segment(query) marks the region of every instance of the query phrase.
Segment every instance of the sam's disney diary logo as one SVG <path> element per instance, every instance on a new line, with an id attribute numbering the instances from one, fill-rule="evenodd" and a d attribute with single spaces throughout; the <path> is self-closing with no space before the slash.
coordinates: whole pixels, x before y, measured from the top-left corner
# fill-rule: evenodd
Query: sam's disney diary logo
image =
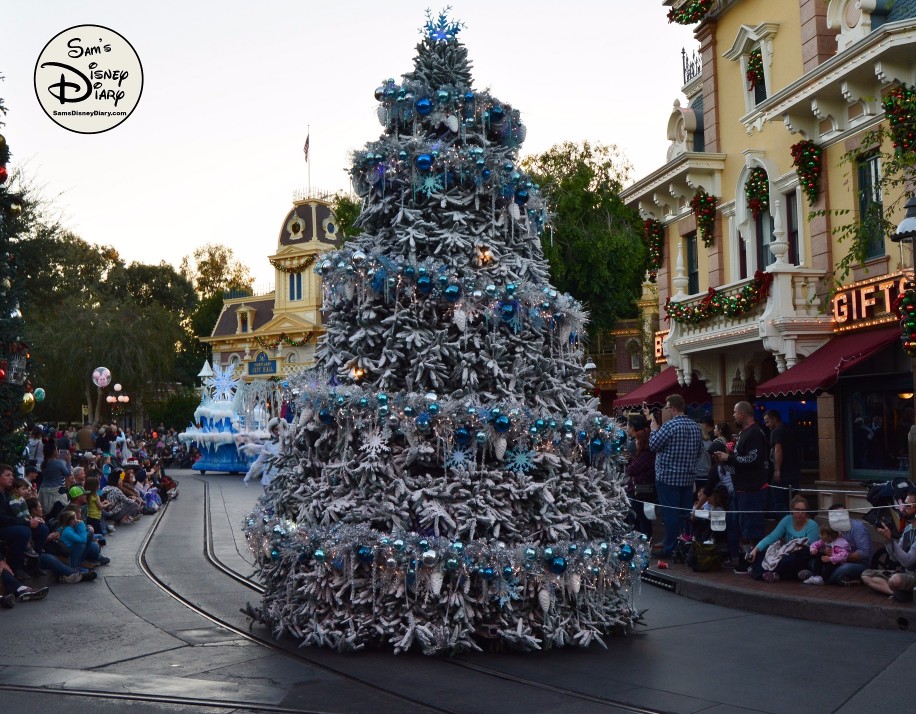
<path id="1" fill-rule="evenodd" d="M 142 66 L 135 50 L 125 38 L 111 29 L 96 25 L 80 25 L 65 30 L 57 35 L 45 46 L 36 62 L 34 84 L 38 101 L 49 118 L 62 127 L 78 133 L 99 133 L 110 130 L 125 121 L 138 104 L 143 86 Z"/>

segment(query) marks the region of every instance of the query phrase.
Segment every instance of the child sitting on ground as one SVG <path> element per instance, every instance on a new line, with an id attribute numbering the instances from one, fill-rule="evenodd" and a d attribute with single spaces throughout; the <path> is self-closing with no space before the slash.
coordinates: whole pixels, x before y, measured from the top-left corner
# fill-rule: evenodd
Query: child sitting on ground
<path id="1" fill-rule="evenodd" d="M 805 584 L 818 585 L 824 585 L 838 566 L 846 562 L 851 550 L 849 543 L 826 523 L 819 528 L 820 538 L 810 546 L 810 552 L 812 556 L 810 569 L 800 571 L 798 576 Z"/>
<path id="2" fill-rule="evenodd" d="M 707 498 L 705 494 L 697 503 L 698 509 L 710 513 L 714 511 L 723 512 L 727 510 L 729 502 L 729 494 L 727 489 L 724 485 L 718 484 Z M 696 541 L 703 542 L 714 540 L 718 542 L 725 542 L 725 531 L 712 532 L 711 515 L 704 518 L 698 518 L 692 515 L 691 519 L 693 523 L 692 529 Z"/>

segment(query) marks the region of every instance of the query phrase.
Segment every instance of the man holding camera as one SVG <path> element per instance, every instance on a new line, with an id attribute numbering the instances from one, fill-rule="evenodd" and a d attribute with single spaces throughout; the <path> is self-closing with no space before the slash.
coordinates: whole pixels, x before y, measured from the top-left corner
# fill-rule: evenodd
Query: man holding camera
<path id="1" fill-rule="evenodd" d="M 865 570 L 861 577 L 862 582 L 877 591 L 888 595 L 899 601 L 912 601 L 914 587 L 916 587 L 916 522 L 916 493 L 910 491 L 903 506 L 903 519 L 907 524 L 899 538 L 895 540 L 887 523 L 880 520 L 876 526 L 876 531 L 884 539 L 886 552 L 900 565 L 901 569 L 895 572 L 880 570 Z"/>

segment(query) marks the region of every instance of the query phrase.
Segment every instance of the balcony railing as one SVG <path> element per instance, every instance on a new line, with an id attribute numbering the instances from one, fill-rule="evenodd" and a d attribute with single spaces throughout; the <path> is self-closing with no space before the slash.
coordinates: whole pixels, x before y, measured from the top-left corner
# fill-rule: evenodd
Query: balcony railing
<path id="1" fill-rule="evenodd" d="M 699 53 L 695 49 L 689 56 L 686 49 L 682 47 L 682 61 L 683 85 L 684 87 L 702 74 L 702 59 Z"/>

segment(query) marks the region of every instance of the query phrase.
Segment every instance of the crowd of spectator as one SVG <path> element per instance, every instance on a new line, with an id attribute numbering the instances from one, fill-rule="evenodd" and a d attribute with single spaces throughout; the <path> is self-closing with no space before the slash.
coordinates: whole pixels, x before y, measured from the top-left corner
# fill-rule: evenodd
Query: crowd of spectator
<path id="1" fill-rule="evenodd" d="M 175 463 L 175 452 L 170 450 L 179 443 L 173 429 L 138 436 L 111 424 L 94 429 L 87 425 L 80 429 L 48 430 L 37 427 L 32 431 L 21 467 L 0 464 L 0 575 L 3 593 L 0 602 L 3 608 L 13 607 L 15 603 L 41 599 L 48 594 L 47 580 L 70 584 L 95 580 L 97 568 L 109 564 L 110 559 L 101 553 L 116 528 L 137 522 L 145 515 L 155 514 L 163 503 L 177 495 L 177 484 L 163 472 L 163 462 Z"/>
<path id="2" fill-rule="evenodd" d="M 661 569 L 687 554 L 705 547 L 717 550 L 714 569 L 725 568 L 768 583 L 791 581 L 817 586 L 862 583 L 899 601 L 912 601 L 916 580 L 916 488 L 910 483 L 907 498 L 880 511 L 873 535 L 884 542 L 884 549 L 876 551 L 871 527 L 863 520 L 850 515 L 844 504 L 835 504 L 819 515 L 800 491 L 801 473 L 797 440 L 775 410 L 763 413 L 765 431 L 757 421 L 752 404 L 742 401 L 735 405 L 733 415 L 736 432 L 729 423 L 697 422 L 686 416 L 684 399 L 675 394 L 668 397 L 660 413 L 644 407 L 641 413 L 631 414 L 620 420 L 628 435 L 626 491 L 631 499 L 633 526 L 652 540 L 656 516 L 663 522 L 664 534 L 652 548 Z"/>

